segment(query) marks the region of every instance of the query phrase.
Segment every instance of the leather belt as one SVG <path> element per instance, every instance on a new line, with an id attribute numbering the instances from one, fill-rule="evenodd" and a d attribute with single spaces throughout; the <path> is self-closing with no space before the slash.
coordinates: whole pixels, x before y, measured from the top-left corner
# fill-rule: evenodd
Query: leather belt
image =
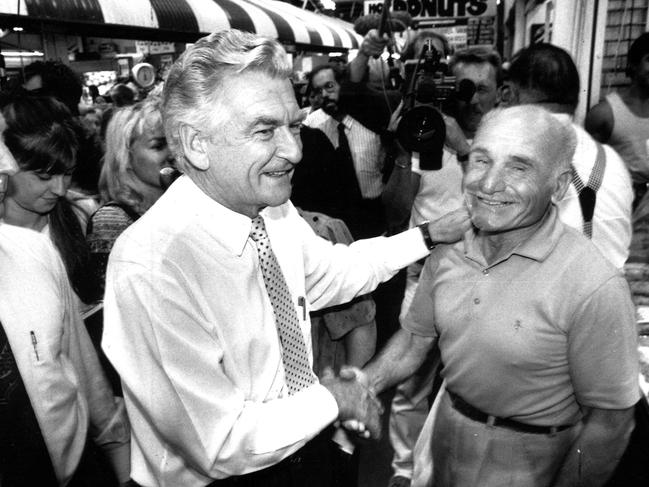
<path id="1" fill-rule="evenodd" d="M 519 432 L 537 434 L 551 435 L 569 428 L 574 425 L 544 426 L 540 426 L 523 423 L 507 418 L 502 418 L 491 415 L 476 408 L 465 401 L 459 396 L 448 390 L 447 392 L 455 410 L 472 420 L 493 426 L 497 426 Z"/>

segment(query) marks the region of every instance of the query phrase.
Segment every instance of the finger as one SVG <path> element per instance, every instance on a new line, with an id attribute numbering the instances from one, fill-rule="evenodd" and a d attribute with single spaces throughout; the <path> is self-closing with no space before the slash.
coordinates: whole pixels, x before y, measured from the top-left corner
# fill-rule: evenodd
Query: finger
<path id="1" fill-rule="evenodd" d="M 335 375 L 332 368 L 328 365 L 323 371 L 321 376 L 321 380 L 330 380 L 335 378 Z"/>

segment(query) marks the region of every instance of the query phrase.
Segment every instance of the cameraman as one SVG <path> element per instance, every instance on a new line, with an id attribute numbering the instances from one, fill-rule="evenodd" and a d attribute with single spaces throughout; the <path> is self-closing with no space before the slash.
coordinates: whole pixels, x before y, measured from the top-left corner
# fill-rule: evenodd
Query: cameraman
<path id="1" fill-rule="evenodd" d="M 449 65 L 449 73 L 455 76 L 455 86 L 458 91 L 463 80 L 470 80 L 475 86 L 475 91 L 469 99 L 455 101 L 453 116 L 444 113 L 446 136 L 440 170 L 422 170 L 419 166 L 419 154 L 406 152 L 396 141 L 397 149 L 394 169 L 383 196 L 388 216 L 393 216 L 392 223 L 396 226 L 409 217 L 409 226 L 413 227 L 427 220 L 433 220 L 464 204 L 461 187 L 462 171 L 462 159 L 469 153 L 469 145 L 484 114 L 499 104 L 502 78 L 501 59 L 497 52 L 491 49 L 474 47 L 459 51 L 453 57 Z M 412 451 L 428 413 L 429 406 L 428 401 L 439 364 L 439 355 L 435 350 L 416 374 L 398 386 L 392 402 L 390 416 L 390 440 L 395 452 L 392 465 L 394 472 L 389 487 L 408 487 L 412 478 L 413 464 Z M 401 308 L 401 317 L 405 315 L 418 283 L 421 265 L 416 263 L 408 268 L 405 296 Z M 444 53 L 444 43 L 439 41 L 439 35 L 435 34 L 432 40 L 433 47 Z"/>

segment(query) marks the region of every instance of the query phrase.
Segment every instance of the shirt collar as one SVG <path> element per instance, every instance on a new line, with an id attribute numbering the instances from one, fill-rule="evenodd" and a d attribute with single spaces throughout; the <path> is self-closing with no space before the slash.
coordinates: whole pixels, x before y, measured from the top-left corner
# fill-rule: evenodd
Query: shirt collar
<path id="1" fill-rule="evenodd" d="M 547 258 L 556 246 L 563 232 L 564 227 L 558 217 L 558 211 L 555 205 L 551 204 L 550 210 L 546 215 L 544 221 L 534 234 L 527 240 L 518 245 L 511 253 L 500 260 L 491 264 L 492 266 L 507 259 L 515 254 L 527 258 L 541 262 Z M 466 256 L 471 259 L 480 263 L 484 262 L 484 257 L 482 253 L 479 240 L 475 228 L 465 234 L 464 241 L 464 251 Z"/>
<path id="2" fill-rule="evenodd" d="M 207 195 L 187 176 L 182 176 L 172 184 L 165 194 L 178 204 L 186 208 L 190 216 L 203 223 L 205 229 L 213 238 L 221 243 L 228 251 L 237 256 L 241 256 L 244 249 L 252 227 L 252 220 L 247 216 L 230 210 Z"/>

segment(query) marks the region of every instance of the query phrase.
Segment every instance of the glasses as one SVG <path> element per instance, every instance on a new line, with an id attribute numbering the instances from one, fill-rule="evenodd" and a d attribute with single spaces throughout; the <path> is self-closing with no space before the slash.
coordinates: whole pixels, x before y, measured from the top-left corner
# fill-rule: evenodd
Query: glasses
<path id="1" fill-rule="evenodd" d="M 324 94 L 324 92 L 329 93 L 327 94 L 333 93 L 336 87 L 336 83 L 333 81 L 328 81 L 321 87 L 313 87 L 312 90 L 312 95 L 315 96 L 320 96 Z"/>

